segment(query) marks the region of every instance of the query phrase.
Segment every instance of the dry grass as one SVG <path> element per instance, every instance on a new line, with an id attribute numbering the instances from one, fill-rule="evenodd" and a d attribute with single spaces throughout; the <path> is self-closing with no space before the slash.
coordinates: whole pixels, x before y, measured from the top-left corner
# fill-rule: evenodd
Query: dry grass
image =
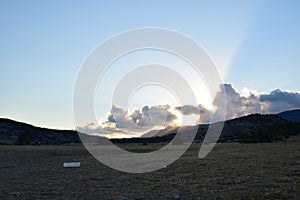
<path id="1" fill-rule="evenodd" d="M 131 199 L 173 199 L 175 194 L 179 194 L 182 199 L 260 199 L 264 198 L 281 199 L 300 199 L 300 142 L 289 142 L 285 143 L 245 144 L 220 144 L 203 160 L 196 158 L 201 144 L 196 144 L 180 159 L 166 168 L 154 172 L 143 174 L 129 174 L 113 170 L 97 161 L 81 146 L 0 146 L 0 199 L 117 199 L 122 196 Z M 80 161 L 83 167 L 71 169 L 62 168 L 62 163 L 68 161 Z M 135 144 L 130 146 L 125 144 L 126 149 L 136 150 L 137 147 L 146 150 L 156 149 L 158 145 L 151 145 L 143 146 Z"/>

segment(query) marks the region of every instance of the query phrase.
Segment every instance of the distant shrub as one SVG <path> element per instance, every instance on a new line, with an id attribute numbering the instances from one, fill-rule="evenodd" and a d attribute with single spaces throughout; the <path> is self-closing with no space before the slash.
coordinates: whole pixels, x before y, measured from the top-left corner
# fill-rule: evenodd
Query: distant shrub
<path id="1" fill-rule="evenodd" d="M 257 143 L 266 142 L 281 141 L 285 141 L 291 136 L 299 135 L 300 133 L 300 127 L 299 123 L 287 122 L 283 123 L 277 123 L 270 126 L 261 128 L 254 130 L 248 130 L 240 133 L 238 136 L 239 141 L 243 143 Z"/>
<path id="2" fill-rule="evenodd" d="M 33 136 L 33 134 L 29 132 L 24 132 L 20 134 L 17 139 L 16 144 L 20 145 L 24 144 L 28 144 L 31 140 L 32 142 Z"/>
<path id="3" fill-rule="evenodd" d="M 299 135 L 300 133 L 299 131 L 300 129 L 299 123 L 289 122 L 285 122 L 287 123 L 281 123 L 275 124 L 269 127 L 269 131 L 273 133 L 276 136 L 283 137 L 285 142 L 290 136 L 292 136 Z"/>

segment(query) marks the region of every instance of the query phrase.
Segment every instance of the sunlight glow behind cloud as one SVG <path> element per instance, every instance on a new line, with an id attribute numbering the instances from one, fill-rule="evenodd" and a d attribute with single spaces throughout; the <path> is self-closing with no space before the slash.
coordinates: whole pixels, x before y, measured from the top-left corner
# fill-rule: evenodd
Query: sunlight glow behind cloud
<path id="1" fill-rule="evenodd" d="M 159 130 L 171 126 L 175 127 L 177 126 L 192 125 L 210 123 L 212 113 L 218 114 L 222 108 L 219 103 L 218 95 L 225 92 L 227 100 L 227 112 L 226 119 L 230 119 L 256 113 L 277 113 L 288 110 L 300 108 L 300 92 L 282 91 L 277 89 L 269 93 L 259 93 L 255 90 L 251 90 L 245 87 L 240 94 L 229 84 L 224 84 L 224 90 L 219 91 L 213 104 L 218 108 L 215 111 L 209 110 L 200 105 L 186 105 L 178 107 L 174 107 L 170 105 L 150 105 L 134 109 L 130 109 L 113 106 L 112 110 L 113 112 L 109 112 L 100 120 L 98 125 L 92 123 L 82 127 L 77 127 L 78 131 L 90 134 L 94 134 L 111 138 L 130 137 L 136 137 L 153 130 Z M 132 125 L 132 121 L 139 126 L 133 127 Z M 151 127 L 147 126 L 152 119 Z M 116 123 L 118 118 L 120 123 Z M 115 116 L 111 114 L 115 112 Z"/>

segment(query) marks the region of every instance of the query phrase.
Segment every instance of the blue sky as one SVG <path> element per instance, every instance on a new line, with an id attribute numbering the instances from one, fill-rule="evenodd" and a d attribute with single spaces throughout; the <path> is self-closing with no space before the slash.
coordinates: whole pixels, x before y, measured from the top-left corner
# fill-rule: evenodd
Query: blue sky
<path id="1" fill-rule="evenodd" d="M 262 92 L 269 92 L 276 88 L 295 91 L 299 91 L 300 24 L 299 1 L 200 1 L 73 1 L 1 1 L 0 5 L 0 24 L 1 28 L 0 47 L 0 116 L 27 122 L 40 126 L 56 128 L 74 128 L 72 104 L 73 87 L 82 62 L 97 45 L 109 37 L 123 31 L 141 27 L 159 27 L 171 29 L 181 32 L 189 36 L 203 46 L 215 62 L 225 82 L 231 83 L 239 92 L 244 86 Z"/>

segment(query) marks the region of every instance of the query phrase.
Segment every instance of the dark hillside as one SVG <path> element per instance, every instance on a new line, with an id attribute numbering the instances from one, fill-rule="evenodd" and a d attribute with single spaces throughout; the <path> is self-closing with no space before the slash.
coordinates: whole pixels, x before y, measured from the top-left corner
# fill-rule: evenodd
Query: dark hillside
<path id="1" fill-rule="evenodd" d="M 58 130 L 42 128 L 37 127 L 24 123 L 15 121 L 8 119 L 0 119 L 0 144 L 51 144 L 76 143 L 81 143 L 80 139 L 76 131 L 66 130 Z"/>
<path id="2" fill-rule="evenodd" d="M 273 128 L 272 132 L 276 132 L 276 126 L 279 125 L 282 127 L 287 126 L 284 130 L 291 129 L 293 135 L 297 135 L 299 131 L 295 130 L 300 126 L 293 124 L 292 129 L 288 123 L 299 122 L 300 120 L 300 110 L 295 110 L 291 111 L 288 111 L 277 114 L 253 114 L 238 118 L 225 121 L 224 127 L 218 142 L 234 142 L 239 141 L 239 135 L 246 133 L 246 134 L 253 133 L 259 135 L 262 130 L 267 131 Z M 76 131 L 68 130 L 56 130 L 36 127 L 28 124 L 15 121 L 8 119 L 0 119 L 0 144 L 52 144 L 50 145 L 69 143 L 81 143 L 80 139 Z M 145 134 L 140 138 L 116 139 L 110 139 L 114 143 L 150 143 L 167 142 L 173 139 L 178 130 L 178 127 L 168 127 L 159 131 L 151 131 Z M 202 142 L 208 129 L 208 125 L 197 125 L 195 126 L 188 126 L 182 127 L 182 137 L 188 137 L 188 133 L 191 131 L 197 130 L 197 134 L 194 142 Z M 289 136 L 292 134 L 285 132 L 283 136 Z"/>
<path id="3" fill-rule="evenodd" d="M 300 109 L 295 109 L 297 110 L 294 110 L 282 112 L 278 114 L 277 115 L 286 120 L 293 122 L 300 122 Z"/>

